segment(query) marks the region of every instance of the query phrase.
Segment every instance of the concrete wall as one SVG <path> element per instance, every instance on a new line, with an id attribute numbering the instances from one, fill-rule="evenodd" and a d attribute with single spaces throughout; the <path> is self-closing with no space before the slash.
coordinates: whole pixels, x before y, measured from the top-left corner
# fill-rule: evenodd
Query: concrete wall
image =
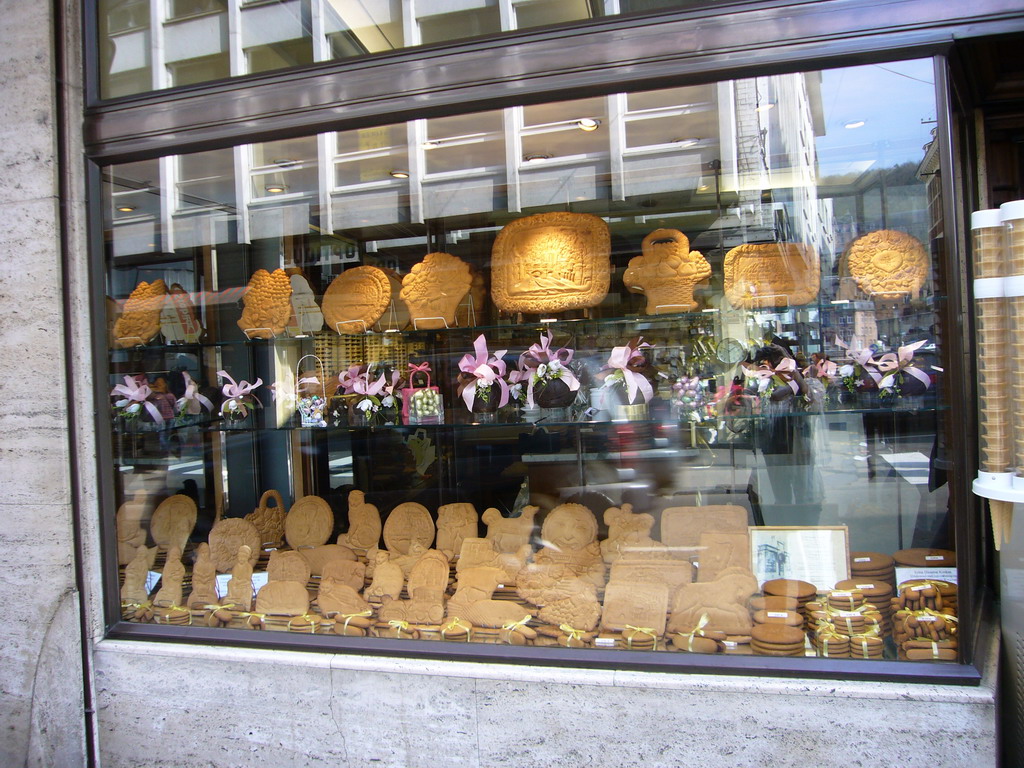
<path id="1" fill-rule="evenodd" d="M 0 417 L 0 601 L 6 617 L 0 623 L 0 766 L 78 766 L 83 756 L 83 704 L 78 595 L 75 588 L 72 506 L 67 419 L 57 164 L 56 107 L 58 75 L 53 54 L 52 3 L 0 0 L 0 167 L 4 172 L 0 191 L 0 291 Z"/>

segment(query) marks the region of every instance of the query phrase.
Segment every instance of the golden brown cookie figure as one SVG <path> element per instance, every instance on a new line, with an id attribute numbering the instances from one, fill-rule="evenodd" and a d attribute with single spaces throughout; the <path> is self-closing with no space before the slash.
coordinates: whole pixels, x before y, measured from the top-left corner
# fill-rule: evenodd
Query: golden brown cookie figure
<path id="1" fill-rule="evenodd" d="M 243 518 L 254 524 L 259 533 L 264 545 L 272 547 L 279 547 L 283 542 L 286 511 L 283 505 L 283 500 L 279 492 L 275 490 L 268 490 L 262 494 L 257 507 Z"/>
<path id="2" fill-rule="evenodd" d="M 374 569 L 372 582 L 364 592 L 364 599 L 373 602 L 380 602 L 386 597 L 390 599 L 399 599 L 403 588 L 405 578 L 401 568 L 397 564 L 390 562 L 390 554 L 385 550 L 377 550 L 373 553 L 374 563 Z"/>
<path id="3" fill-rule="evenodd" d="M 543 622 L 557 627 L 564 624 L 577 630 L 590 631 L 596 628 L 601 615 L 601 606 L 597 596 L 597 588 L 593 581 L 579 577 L 570 566 L 532 563 L 525 566 L 517 576 L 517 592 L 520 598 L 539 607 L 538 618 Z"/>
<path id="4" fill-rule="evenodd" d="M 454 503 L 440 506 L 438 510 L 436 545 L 438 549 L 446 554 L 449 558 L 453 558 L 461 552 L 463 541 L 467 538 L 476 538 L 478 531 L 478 515 L 474 506 L 470 503 Z"/>
<path id="5" fill-rule="evenodd" d="M 605 563 L 611 563 L 626 553 L 638 557 L 652 557 L 667 556 L 667 548 L 652 539 L 650 533 L 655 521 L 652 515 L 644 513 L 633 513 L 631 504 L 626 503 L 620 507 L 609 507 L 604 514 L 604 522 L 608 526 L 609 536 L 599 544 Z"/>
<path id="6" fill-rule="evenodd" d="M 565 565 L 580 577 L 592 582 L 597 587 L 604 587 L 605 567 L 600 548 L 596 540 L 598 528 L 596 519 L 590 509 L 580 504 L 568 503 L 554 507 L 544 520 L 541 535 L 544 547 L 535 554 L 535 562 L 539 565 Z"/>
<path id="7" fill-rule="evenodd" d="M 549 212 L 524 217 L 511 222 L 499 232 L 492 249 L 492 300 L 500 311 L 534 313 L 553 312 L 592 307 L 600 303 L 607 294 L 610 282 L 610 233 L 607 223 L 599 217 L 588 214 L 565 212 Z"/>
<path id="8" fill-rule="evenodd" d="M 801 243 L 764 243 L 760 244 L 743 244 L 732 249 L 727 253 L 723 264 L 725 297 L 733 307 L 748 309 L 804 305 L 812 301 L 818 296 L 820 280 L 820 265 L 818 256 L 813 246 Z"/>
<path id="9" fill-rule="evenodd" d="M 863 292 L 876 299 L 899 299 L 904 297 L 917 298 L 929 271 L 929 258 L 923 245 L 915 238 L 902 232 L 891 230 L 878 230 L 862 236 L 850 246 L 847 256 L 849 272 Z"/>
<path id="10" fill-rule="evenodd" d="M 502 553 L 516 553 L 524 547 L 529 547 L 531 538 L 535 527 L 535 516 L 539 509 L 535 506 L 530 505 L 523 507 L 519 516 L 505 518 L 497 508 L 489 508 L 483 513 L 482 520 L 487 526 L 486 538 L 492 541 L 496 550 Z"/>
<path id="11" fill-rule="evenodd" d="M 154 598 L 154 605 L 162 607 L 180 606 L 183 598 L 183 583 L 186 572 L 181 560 L 181 550 L 175 546 L 168 551 L 164 567 L 161 576 L 161 587 Z"/>
<path id="12" fill-rule="evenodd" d="M 160 316 L 168 289 L 161 278 L 150 283 L 140 282 L 130 295 L 124 306 L 123 312 L 114 325 L 114 341 L 117 348 L 127 348 L 144 344 L 153 339 L 160 332 Z"/>
<path id="13" fill-rule="evenodd" d="M 348 509 L 349 527 L 347 532 L 338 536 L 337 543 L 346 546 L 358 554 L 362 554 L 379 544 L 382 531 L 382 524 L 379 511 L 376 506 L 365 501 L 365 494 L 359 490 L 352 490 L 348 496 Z"/>
<path id="14" fill-rule="evenodd" d="M 153 513 L 150 522 L 150 535 L 156 545 L 162 549 L 176 547 L 180 550 L 184 550 L 197 520 L 197 508 L 194 500 L 185 494 L 175 494 L 162 501 Z"/>
<path id="15" fill-rule="evenodd" d="M 752 625 L 752 621 L 747 605 L 749 599 L 758 589 L 757 581 L 748 569 L 741 568 L 727 568 L 720 573 L 715 581 L 684 585 L 678 591 L 673 602 L 668 628 L 669 633 L 691 633 L 706 613 L 709 619 L 706 625 L 708 630 L 720 630 L 729 635 L 749 635 Z"/>
<path id="16" fill-rule="evenodd" d="M 283 334 L 291 315 L 291 282 L 284 270 L 279 269 L 269 272 L 260 268 L 253 274 L 243 299 L 244 307 L 241 318 L 236 322 L 249 339 L 258 338 L 268 339 Z"/>
<path id="17" fill-rule="evenodd" d="M 196 558 L 192 571 L 192 589 L 187 606 L 193 609 L 201 609 L 208 605 L 216 605 L 218 601 L 216 590 L 216 578 L 217 572 L 212 560 L 208 543 L 198 544 L 196 551 Z"/>
<path id="18" fill-rule="evenodd" d="M 118 510 L 116 516 L 117 548 L 119 565 L 127 565 L 133 560 L 138 549 L 144 546 L 147 538 L 145 530 L 141 527 L 140 522 L 133 510 L 134 505 L 126 501 Z"/>
<path id="19" fill-rule="evenodd" d="M 695 310 L 699 306 L 693 297 L 694 287 L 711 277 L 711 268 L 701 252 L 690 250 L 688 237 L 676 229 L 657 229 L 646 236 L 642 242 L 642 255 L 632 258 L 623 278 L 624 285 L 630 292 L 646 294 L 647 299 L 646 314 L 657 314 Z"/>
<path id="20" fill-rule="evenodd" d="M 126 619 L 144 621 L 148 619 L 151 614 L 148 607 L 148 592 L 146 588 L 148 574 L 154 563 L 158 548 L 139 547 L 134 558 L 126 567 L 124 573 L 124 580 L 120 594 L 122 606 L 122 614 Z"/>
<path id="21" fill-rule="evenodd" d="M 234 565 L 231 570 L 231 578 L 228 582 L 225 597 L 220 601 L 223 606 L 232 608 L 238 611 L 249 611 L 252 604 L 253 591 L 252 584 L 253 565 L 251 559 L 252 553 L 248 545 L 243 545 L 238 548 Z"/>
<path id="22" fill-rule="evenodd" d="M 422 262 L 416 264 L 404 278 L 400 298 L 408 308 L 413 325 L 416 329 L 436 329 L 456 326 L 456 309 L 472 287 L 472 276 L 469 265 L 454 255 L 442 251 L 426 254 Z"/>
<path id="23" fill-rule="evenodd" d="M 219 572 L 225 573 L 231 570 L 235 564 L 240 545 L 245 545 L 251 557 L 251 564 L 255 565 L 258 559 L 261 546 L 261 536 L 253 524 L 243 518 L 223 518 L 214 524 L 208 536 L 208 540 L 213 561 Z"/>
<path id="24" fill-rule="evenodd" d="M 379 268 L 372 266 L 360 266 L 347 269 L 334 279 L 325 293 L 322 302 L 322 309 L 327 327 L 340 334 L 357 334 L 367 332 L 379 319 L 391 302 L 391 287 L 387 274 Z"/>

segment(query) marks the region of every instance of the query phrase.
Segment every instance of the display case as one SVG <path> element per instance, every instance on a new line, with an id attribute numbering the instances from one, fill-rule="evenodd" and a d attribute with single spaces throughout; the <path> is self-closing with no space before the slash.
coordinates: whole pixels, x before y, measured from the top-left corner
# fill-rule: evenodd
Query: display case
<path id="1" fill-rule="evenodd" d="M 961 662 L 948 431 L 950 419 L 941 213 L 934 203 L 937 103 L 932 60 L 763 76 L 488 109 L 110 165 L 103 168 L 106 318 L 96 318 L 109 348 L 102 374 L 110 389 L 109 571 L 119 632 L 355 651 L 686 668 L 694 654 L 723 669 L 761 664 L 813 675 L 844 658 L 854 675 L 891 661 Z"/>

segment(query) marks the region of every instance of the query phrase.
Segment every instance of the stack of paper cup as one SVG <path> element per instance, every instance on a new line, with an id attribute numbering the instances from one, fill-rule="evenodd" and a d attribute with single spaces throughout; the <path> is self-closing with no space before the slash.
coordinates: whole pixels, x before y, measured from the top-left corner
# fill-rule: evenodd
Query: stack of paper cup
<path id="1" fill-rule="evenodd" d="M 974 212 L 971 219 L 975 274 L 975 305 L 977 336 L 977 363 L 979 382 L 979 409 L 980 469 L 988 473 L 1007 473 L 1014 463 L 1012 451 L 1013 432 L 1010 409 L 1011 399 L 1009 371 L 1006 300 L 1004 296 L 1004 230 L 999 209 Z"/>

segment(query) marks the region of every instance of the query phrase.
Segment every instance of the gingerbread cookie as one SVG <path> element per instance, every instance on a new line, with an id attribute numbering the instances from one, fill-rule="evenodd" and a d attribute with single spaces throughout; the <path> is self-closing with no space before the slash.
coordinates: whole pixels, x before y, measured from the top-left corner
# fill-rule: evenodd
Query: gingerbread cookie
<path id="1" fill-rule="evenodd" d="M 329 504 L 323 499 L 314 495 L 308 495 L 297 500 L 290 510 L 285 521 L 285 539 L 292 548 L 309 546 L 316 547 L 322 545 L 329 539 L 334 527 L 334 516 Z"/>
<path id="2" fill-rule="evenodd" d="M 355 560 L 345 560 L 335 559 L 327 562 L 320 573 L 321 581 L 329 579 L 345 584 L 357 591 L 362 591 L 365 585 L 366 564 Z M 307 554 L 310 550 L 300 550 Z"/>
<path id="3" fill-rule="evenodd" d="M 902 232 L 891 230 L 878 230 L 862 236 L 850 246 L 847 256 L 847 263 L 850 274 L 863 292 L 876 299 L 917 298 L 929 271 L 929 258 L 925 248 L 916 238 Z"/>
<path id="4" fill-rule="evenodd" d="M 461 553 L 463 541 L 467 538 L 476 538 L 478 531 L 478 524 L 479 516 L 474 506 L 470 503 L 454 503 L 440 506 L 438 510 L 436 547 L 450 558 Z"/>
<path id="5" fill-rule="evenodd" d="M 275 490 L 267 490 L 260 498 L 258 507 L 252 512 L 246 515 L 245 519 L 253 523 L 260 533 L 263 544 L 274 547 L 279 546 L 283 542 L 284 534 L 284 524 L 286 513 L 280 493 Z"/>
<path id="6" fill-rule="evenodd" d="M 388 550 L 393 554 L 406 555 L 411 554 L 412 543 L 418 543 L 426 549 L 434 542 L 435 530 L 434 522 L 428 510 L 420 504 L 413 502 L 406 502 L 395 507 L 391 512 L 383 528 L 383 539 Z"/>
<path id="7" fill-rule="evenodd" d="M 349 527 L 346 533 L 339 535 L 337 542 L 353 550 L 361 553 L 379 544 L 382 531 L 382 524 L 378 508 L 366 502 L 364 492 L 357 490 L 352 490 L 348 496 L 348 509 Z"/>
<path id="8" fill-rule="evenodd" d="M 278 550 L 271 552 L 267 567 L 268 581 L 293 581 L 305 585 L 309 582 L 311 574 L 309 564 L 300 552 L 292 550 Z"/>
<path id="9" fill-rule="evenodd" d="M 307 612 L 309 605 L 309 596 L 305 585 L 292 581 L 268 581 L 257 593 L 254 609 L 256 613 L 289 616 L 301 616 Z"/>
<path id="10" fill-rule="evenodd" d="M 597 306 L 606 296 L 610 281 L 610 232 L 604 220 L 593 215 L 567 212 L 550 212 L 520 218 L 506 225 L 497 236 L 492 249 L 492 299 L 500 311 L 533 313 L 554 312 Z"/>
<path id="11" fill-rule="evenodd" d="M 356 334 L 366 332 L 379 320 L 391 301 L 391 285 L 386 273 L 374 266 L 360 266 L 346 270 L 333 280 L 323 297 L 322 308 L 327 327 L 340 334 Z"/>
<path id="12" fill-rule="evenodd" d="M 521 548 L 530 546 L 530 542 L 535 526 L 535 516 L 539 508 L 531 505 L 523 506 L 519 517 L 504 517 L 497 508 L 489 508 L 483 513 L 482 520 L 487 526 L 486 538 L 492 541 L 497 551 L 504 553 L 517 553 Z"/>
<path id="13" fill-rule="evenodd" d="M 249 549 L 251 562 L 254 566 L 258 559 L 261 548 L 261 537 L 258 531 L 252 523 L 242 518 L 223 518 L 212 526 L 208 539 L 212 558 L 218 571 L 222 573 L 230 571 L 234 565 L 240 547 L 244 545 Z"/>
<path id="14" fill-rule="evenodd" d="M 445 252 L 427 253 L 422 262 L 413 266 L 410 272 L 403 278 L 400 298 L 407 307 L 413 326 L 418 329 L 436 329 L 455 326 L 457 308 L 469 291 L 472 283 L 470 266 L 457 257 Z"/>
<path id="15" fill-rule="evenodd" d="M 257 338 L 268 339 L 283 334 L 292 312 L 291 299 L 292 289 L 289 277 L 281 268 L 271 272 L 259 268 L 253 275 L 243 298 L 243 312 L 237 324 L 249 339 Z"/>
<path id="16" fill-rule="evenodd" d="M 162 279 L 156 279 L 152 283 L 140 282 L 126 300 L 122 314 L 115 322 L 113 333 L 115 345 L 119 348 L 128 348 L 144 344 L 153 339 L 160 331 L 160 317 L 167 291 L 166 285 Z"/>
<path id="17" fill-rule="evenodd" d="M 694 287 L 711 277 L 711 267 L 700 252 L 690 250 L 688 238 L 676 229 L 656 229 L 642 240 L 642 255 L 632 258 L 623 277 L 624 284 L 629 291 L 646 295 L 647 299 L 646 314 L 657 314 L 695 310 L 698 305 L 693 296 Z"/>
<path id="18" fill-rule="evenodd" d="M 350 549 L 341 545 L 333 544 L 325 544 L 318 546 L 302 546 L 298 551 L 307 563 L 313 576 L 320 576 L 332 563 L 343 562 L 351 563 L 357 560 L 355 553 Z"/>
<path id="19" fill-rule="evenodd" d="M 814 300 L 818 295 L 820 279 L 820 266 L 817 253 L 811 245 L 798 243 L 742 244 L 729 251 L 724 259 L 724 291 L 729 303 L 734 307 L 748 309 L 795 306 L 806 304 Z"/>
<path id="20" fill-rule="evenodd" d="M 217 572 L 212 559 L 208 543 L 202 542 L 196 549 L 196 558 L 192 568 L 191 589 L 188 606 L 193 609 L 201 609 L 208 605 L 216 605 L 218 601 L 216 590 L 216 578 Z"/>

